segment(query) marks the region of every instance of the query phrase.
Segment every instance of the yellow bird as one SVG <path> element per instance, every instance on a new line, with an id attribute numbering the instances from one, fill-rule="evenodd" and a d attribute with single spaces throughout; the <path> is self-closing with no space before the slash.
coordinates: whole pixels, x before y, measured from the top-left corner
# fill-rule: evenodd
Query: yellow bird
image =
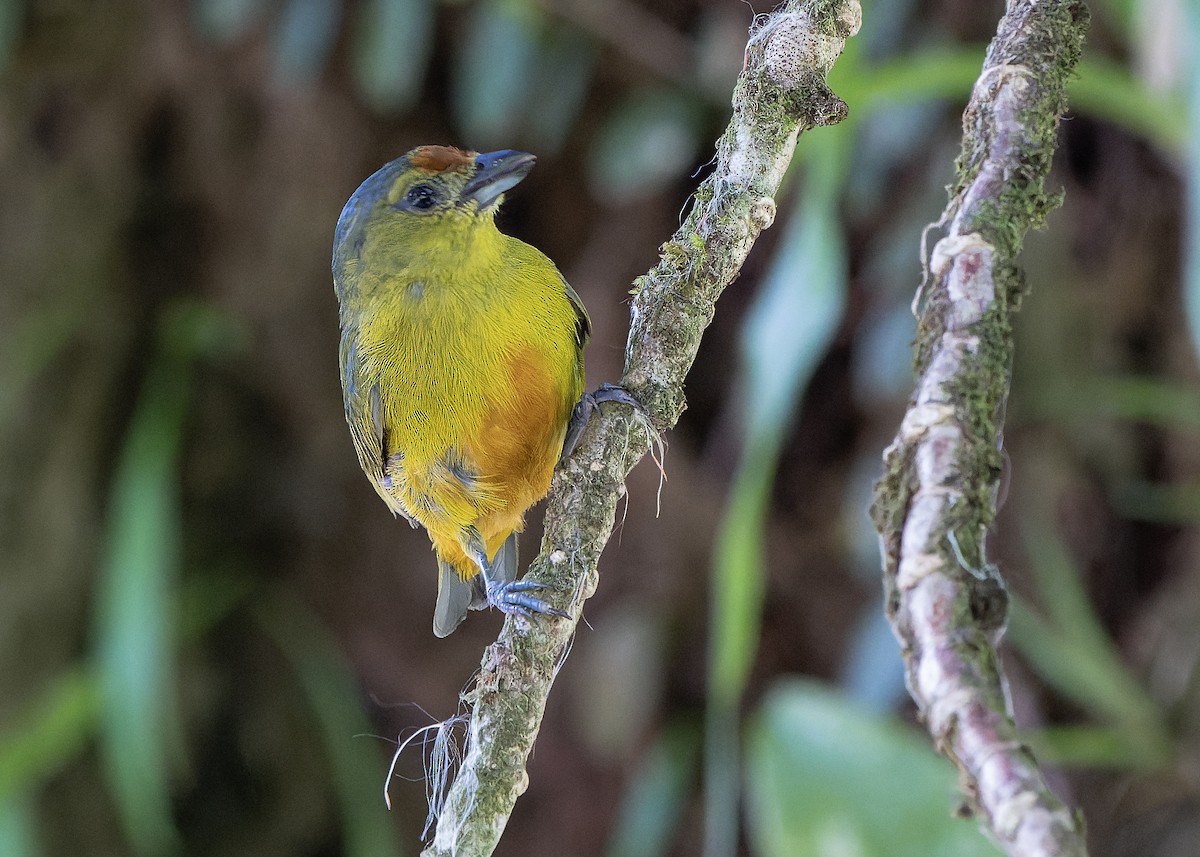
<path id="1" fill-rule="evenodd" d="M 345 413 L 361 467 L 390 509 L 429 531 L 440 573 L 433 632 L 440 637 L 453 632 L 469 610 L 493 606 L 507 613 L 567 615 L 530 593 L 541 585 L 517 580 L 517 538 L 527 510 L 547 493 L 556 462 L 575 443 L 596 400 L 632 401 L 620 387 L 605 387 L 594 395 L 583 395 L 583 351 L 590 334 L 590 320 L 579 298 L 550 259 L 533 247 L 500 232 L 493 221 L 504 194 L 530 173 L 536 159 L 529 153 L 508 150 L 482 154 L 442 146 L 422 146 L 387 164 L 363 182 L 344 207 L 336 228 L 332 267 L 341 325 L 340 357 Z"/>

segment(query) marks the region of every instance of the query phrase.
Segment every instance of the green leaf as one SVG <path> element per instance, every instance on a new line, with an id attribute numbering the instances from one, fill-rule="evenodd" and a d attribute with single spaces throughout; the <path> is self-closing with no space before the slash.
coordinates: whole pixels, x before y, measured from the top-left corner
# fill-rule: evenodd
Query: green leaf
<path id="1" fill-rule="evenodd" d="M 99 670 L 76 667 L 64 672 L 21 714 L 15 725 L 0 736 L 0 804 L 11 803 L 32 792 L 60 771 L 73 758 L 85 749 L 96 730 L 102 712 Z M 171 644 L 197 637 L 211 628 L 243 601 L 251 587 L 245 575 L 223 577 L 210 575 L 192 580 L 179 596 L 180 613 L 173 626 L 176 633 Z M 11 853 L 0 847 L 0 854 Z"/>
<path id="2" fill-rule="evenodd" d="M 361 694 L 352 674 L 331 639 L 312 614 L 295 601 L 284 598 L 264 606 L 257 611 L 258 620 L 289 661 L 306 696 L 323 740 L 341 810 L 344 827 L 344 854 L 348 857 L 375 857 L 405 853 L 383 807 L 384 768 L 381 756 L 374 750 L 378 742 L 365 739 L 373 731 L 359 703 Z"/>
<path id="3" fill-rule="evenodd" d="M 1127 738 L 1120 730 L 1109 727 L 1079 726 L 1056 726 L 1038 730 L 1022 731 L 1022 740 L 1027 743 L 1040 761 L 1058 766 L 1103 767 L 1142 770 L 1152 767 L 1152 760 L 1141 753 L 1140 749 L 1131 745 Z"/>
<path id="4" fill-rule="evenodd" d="M 594 141 L 589 160 L 589 179 L 593 194 L 598 198 L 617 203 L 625 203 L 651 196 L 671 183 L 680 180 L 689 172 L 698 151 L 700 134 L 700 110 L 691 97 L 675 91 L 657 88 L 643 88 L 632 91 L 622 99 L 608 116 Z"/>
<path id="5" fill-rule="evenodd" d="M 57 772 L 84 747 L 94 728 L 95 720 L 100 708 L 100 694 L 95 676 L 77 668 L 61 674 L 33 703 L 22 715 L 16 725 L 0 736 L 0 805 L 9 805 L 22 794 L 27 794 Z M 0 853 L 10 853 L 0 848 Z"/>
<path id="6" fill-rule="evenodd" d="M 5 69 L 22 34 L 25 17 L 26 0 L 0 0 L 0 73 Z"/>
<path id="7" fill-rule="evenodd" d="M 1012 597 L 1009 639 L 1036 671 L 1058 691 L 1077 702 L 1096 717 L 1116 727 L 1127 744 L 1147 767 L 1167 763 L 1170 757 L 1170 738 L 1158 709 L 1122 661 L 1117 648 L 1102 627 L 1088 599 L 1075 564 L 1057 535 L 1040 518 L 1030 514 L 1024 519 L 1022 528 L 1043 604 L 1049 613 L 1044 619 L 1018 597 Z"/>
<path id="8" fill-rule="evenodd" d="M 843 82 L 839 80 L 841 63 L 835 65 L 829 76 L 830 85 L 865 117 L 869 112 L 898 105 L 937 99 L 948 99 L 965 103 L 980 72 L 986 49 L 985 45 L 971 46 L 941 46 L 897 57 L 887 62 L 847 76 L 845 83 L 850 90 L 838 88 Z"/>
<path id="9" fill-rule="evenodd" d="M 378 111 L 402 111 L 411 107 L 420 96 L 426 70 L 434 43 L 434 30 L 436 7 L 432 0 L 367 0 L 359 11 L 353 55 L 355 78 L 368 103 Z"/>
<path id="10" fill-rule="evenodd" d="M 846 259 L 836 207 L 846 166 L 845 138 L 834 128 L 814 137 L 807 151 L 810 167 L 779 246 L 742 330 L 741 347 L 746 383 L 746 435 L 751 438 L 774 438 L 786 428 L 804 389 L 842 319 L 846 297 Z"/>
<path id="11" fill-rule="evenodd" d="M 708 710 L 706 716 L 706 848 L 710 857 L 733 853 L 736 841 L 738 774 L 738 706 L 757 648 L 766 575 L 763 543 L 770 490 L 775 476 L 781 445 L 797 404 L 843 315 L 846 285 L 846 266 L 836 204 L 846 168 L 844 138 L 834 129 L 825 129 L 809 146 L 810 167 L 798 203 L 743 330 L 742 357 L 745 394 L 745 444 L 726 512 L 717 536 L 714 556 Z"/>
<path id="12" fill-rule="evenodd" d="M 529 132 L 539 151 L 552 153 L 561 150 L 584 105 L 595 65 L 597 50 L 594 42 L 574 28 L 558 27 L 550 36 L 539 59 L 539 70 L 531 103 L 535 106 L 529 116 Z"/>
<path id="13" fill-rule="evenodd" d="M 266 13 L 266 0 L 196 0 L 193 4 L 193 18 L 198 29 L 208 37 L 220 43 L 231 43 L 243 37 Z"/>
<path id="14" fill-rule="evenodd" d="M 845 305 L 846 265 L 836 206 L 844 162 L 838 135 L 831 129 L 810 147 L 811 167 L 779 247 L 744 325 L 741 346 L 745 399 L 745 445 L 725 519 L 717 537 L 714 589 L 714 627 L 711 690 L 721 698 L 738 699 L 755 649 L 763 575 L 762 542 L 768 495 L 775 473 L 782 440 L 800 398 L 840 322 Z"/>
<path id="15" fill-rule="evenodd" d="M 806 679 L 783 680 L 769 691 L 749 730 L 746 773 L 750 842 L 757 857 L 795 857 L 799 855 L 845 855 L 855 857 L 997 857 L 1001 852 L 979 832 L 974 823 L 953 817 L 958 787 L 952 767 L 929 748 L 927 738 L 893 720 L 865 713 L 822 685 Z"/>
<path id="16" fill-rule="evenodd" d="M 24 799 L 0 799 L 0 853 L 8 857 L 35 857 L 43 853 L 36 832 L 36 817 L 32 801 Z"/>
<path id="17" fill-rule="evenodd" d="M 1110 498 L 1115 510 L 1123 516 L 1134 520 L 1147 521 L 1170 525 L 1189 525 L 1200 521 L 1200 483 L 1163 484 L 1140 481 L 1127 481 L 1111 487 Z"/>
<path id="18" fill-rule="evenodd" d="M 1200 356 L 1200 62 L 1195 55 L 1195 45 L 1200 42 L 1200 3 L 1184 3 L 1184 12 L 1190 33 L 1193 53 L 1187 85 L 1185 150 L 1186 210 L 1183 227 L 1185 240 L 1184 285 L 1185 316 L 1194 351 Z"/>
<path id="19" fill-rule="evenodd" d="M 339 30 L 342 5 L 338 0 L 287 0 L 277 26 L 274 42 L 274 69 L 276 77 L 285 82 L 306 84 L 315 80 L 323 71 Z"/>
<path id="20" fill-rule="evenodd" d="M 1077 420 L 1091 422 L 1100 417 L 1132 420 L 1169 429 L 1197 432 L 1200 428 L 1200 394 L 1191 386 L 1178 380 L 1135 376 L 1108 375 L 1072 379 L 1070 384 L 1049 382 L 1034 395 L 1027 397 L 1021 416 L 1024 420 L 1038 419 Z"/>
<path id="21" fill-rule="evenodd" d="M 181 535 L 177 466 L 188 387 L 187 372 L 171 361 L 161 361 L 147 375 L 118 464 L 109 502 L 106 547 L 101 567 L 96 624 L 98 664 L 103 695 L 102 738 L 107 774 L 129 835 L 139 853 L 158 853 L 178 840 L 170 816 L 168 762 L 170 697 L 173 692 L 170 621 L 176 609 L 174 591 L 179 564 Z"/>
<path id="22" fill-rule="evenodd" d="M 1089 57 L 1079 64 L 1076 75 L 1067 83 L 1071 113 L 1086 114 L 1109 121 L 1144 137 L 1170 153 L 1178 152 L 1186 147 L 1194 153 L 1197 148 L 1194 135 L 1190 135 L 1188 126 L 1189 108 L 1176 97 L 1151 91 L 1124 67 L 1099 57 Z"/>
<path id="23" fill-rule="evenodd" d="M 194 357 L 228 348 L 233 330 L 223 315 L 202 304 L 184 301 L 170 306 L 161 319 L 158 354 L 146 375 L 117 464 L 108 504 L 105 539 L 97 591 L 95 638 L 98 678 L 102 699 L 100 735 L 106 774 L 128 835 L 139 853 L 158 854 L 179 843 L 171 818 L 169 770 L 170 755 L 177 750 L 178 726 L 170 703 L 174 689 L 172 658 L 182 534 L 178 466 Z"/>
<path id="24" fill-rule="evenodd" d="M 466 23 L 465 37 L 455 55 L 451 106 L 463 138 L 475 149 L 513 146 L 525 122 L 537 72 L 538 42 L 543 24 L 542 14 L 529 3 L 488 0 L 473 7 Z"/>
<path id="25" fill-rule="evenodd" d="M 613 828 L 614 832 L 606 853 L 607 857 L 657 857 L 668 853 L 672 834 L 678 825 L 689 796 L 689 786 L 693 779 L 700 747 L 700 732 L 692 723 L 676 723 L 668 727 L 644 756 L 618 809 Z"/>

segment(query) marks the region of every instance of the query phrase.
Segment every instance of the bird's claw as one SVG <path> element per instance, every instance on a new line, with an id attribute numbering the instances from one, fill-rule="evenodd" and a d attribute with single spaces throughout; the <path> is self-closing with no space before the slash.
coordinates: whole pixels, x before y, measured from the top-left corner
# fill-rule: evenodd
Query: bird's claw
<path id="1" fill-rule="evenodd" d="M 545 588 L 545 584 L 532 581 L 510 581 L 487 584 L 487 600 L 490 605 L 504 613 L 532 618 L 533 614 L 537 613 L 565 618 L 569 618 L 569 614 L 528 593 Z"/>
<path id="2" fill-rule="evenodd" d="M 614 402 L 625 404 L 631 407 L 640 414 L 645 414 L 645 410 L 639 401 L 621 385 L 606 383 L 601 385 L 593 392 L 584 392 L 577 402 L 570 417 L 559 462 L 561 464 L 571 455 L 582 436 L 592 414 L 601 403 Z"/>
<path id="3" fill-rule="evenodd" d="M 644 409 L 640 402 L 622 386 L 616 384 L 606 383 L 601 385 L 590 395 L 596 404 L 604 402 L 617 402 L 631 406 L 636 410 L 644 413 Z"/>

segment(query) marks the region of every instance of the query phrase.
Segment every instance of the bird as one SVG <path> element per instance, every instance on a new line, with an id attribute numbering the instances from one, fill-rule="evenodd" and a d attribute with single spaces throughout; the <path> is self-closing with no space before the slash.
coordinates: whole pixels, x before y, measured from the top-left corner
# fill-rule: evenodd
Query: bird
<path id="1" fill-rule="evenodd" d="M 363 182 L 344 205 L 335 230 L 332 266 L 341 335 L 339 353 L 345 415 L 361 468 L 389 509 L 429 533 L 439 572 L 433 630 L 439 638 L 454 632 L 470 609 L 496 608 L 507 614 L 568 616 L 535 594 L 542 584 L 517 579 L 517 539 L 527 510 L 547 493 L 555 466 L 572 448 L 598 401 L 634 401 L 622 388 L 606 384 L 594 394 L 584 392 L 584 350 L 592 331 L 589 316 L 578 295 L 545 253 L 498 230 L 494 219 L 506 194 L 529 174 L 537 158 L 516 149 L 481 153 L 440 145 L 423 145 L 384 165 Z"/>

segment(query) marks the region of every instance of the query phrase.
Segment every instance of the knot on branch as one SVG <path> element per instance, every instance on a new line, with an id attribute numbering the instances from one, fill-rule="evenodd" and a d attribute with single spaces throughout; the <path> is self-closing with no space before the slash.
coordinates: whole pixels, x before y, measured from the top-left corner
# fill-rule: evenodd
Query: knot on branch
<path id="1" fill-rule="evenodd" d="M 1007 82 L 1016 87 L 1019 96 L 1024 97 L 1026 92 L 1031 85 L 1036 84 L 1037 79 L 1032 70 L 1025 65 L 1006 63 L 985 68 L 975 82 L 972 92 L 972 100 L 983 101 L 995 96 L 996 92 Z"/>
<path id="2" fill-rule="evenodd" d="M 777 211 L 777 207 L 774 199 L 768 196 L 763 196 L 754 200 L 751 206 L 750 216 L 755 225 L 761 230 L 765 230 L 773 224 Z"/>
<path id="3" fill-rule="evenodd" d="M 962 331 L 980 322 L 996 300 L 996 289 L 993 273 L 995 250 L 978 232 L 964 235 L 951 235 L 940 240 L 935 246 L 930 262 L 930 270 L 937 280 L 945 278 L 949 302 L 945 322 L 947 331 Z"/>
<path id="4" fill-rule="evenodd" d="M 842 51 L 846 38 L 857 32 L 861 23 L 861 6 L 853 1 L 838 5 L 831 15 L 821 15 L 819 10 L 805 9 L 773 15 L 754 31 L 747 46 L 747 60 L 752 55 L 760 55 L 764 78 L 788 94 L 792 109 L 808 127 L 832 125 L 842 121 L 848 113 L 848 106 L 827 87 L 825 77 Z"/>
<path id="5" fill-rule="evenodd" d="M 815 71 L 822 79 L 842 51 L 846 39 L 858 32 L 861 25 L 861 7 L 856 1 L 839 5 L 833 17 L 821 21 L 807 9 L 774 15 L 751 36 L 749 48 L 762 45 L 764 69 L 771 80 L 786 90 L 798 89 Z"/>

